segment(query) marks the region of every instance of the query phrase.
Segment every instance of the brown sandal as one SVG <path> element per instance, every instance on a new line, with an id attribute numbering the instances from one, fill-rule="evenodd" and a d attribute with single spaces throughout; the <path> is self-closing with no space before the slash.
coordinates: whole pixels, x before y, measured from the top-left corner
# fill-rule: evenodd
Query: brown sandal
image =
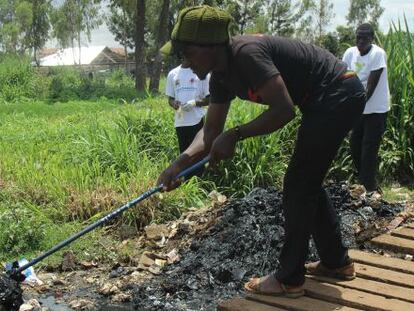
<path id="1" fill-rule="evenodd" d="M 298 298 L 304 295 L 305 293 L 302 286 L 293 287 L 289 286 L 287 286 L 281 283 L 276 279 L 275 280 L 279 283 L 281 290 L 280 292 L 268 291 L 266 291 L 260 288 L 262 282 L 261 281 L 262 278 L 252 278 L 249 282 L 245 283 L 244 287 L 247 292 L 253 294 L 265 295 L 292 298 Z"/>
<path id="2" fill-rule="evenodd" d="M 351 263 L 345 266 L 340 268 L 332 269 L 325 267 L 319 260 L 318 262 L 314 262 L 306 264 L 305 267 L 307 274 L 311 275 L 329 277 L 338 279 L 343 280 L 351 280 L 355 279 L 356 275 L 354 264 L 355 263 Z"/>

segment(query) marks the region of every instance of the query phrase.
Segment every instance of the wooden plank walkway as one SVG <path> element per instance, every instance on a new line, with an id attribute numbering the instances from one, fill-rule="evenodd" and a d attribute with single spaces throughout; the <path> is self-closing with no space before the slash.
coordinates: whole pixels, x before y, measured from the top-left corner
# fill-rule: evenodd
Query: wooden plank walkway
<path id="1" fill-rule="evenodd" d="M 298 299 L 293 299 L 260 295 L 248 295 L 244 298 L 237 297 L 219 304 L 217 311 L 337 311 L 354 311 L 358 310 L 381 311 L 414 311 L 414 262 L 351 249 L 349 253 L 355 262 L 357 278 L 351 281 L 341 281 L 331 278 L 308 276 L 305 285 L 305 296 Z M 375 238 L 371 241 L 375 246 L 385 250 L 390 250 L 397 253 L 414 255 L 414 223 L 395 229 L 389 234 L 385 234 Z"/>

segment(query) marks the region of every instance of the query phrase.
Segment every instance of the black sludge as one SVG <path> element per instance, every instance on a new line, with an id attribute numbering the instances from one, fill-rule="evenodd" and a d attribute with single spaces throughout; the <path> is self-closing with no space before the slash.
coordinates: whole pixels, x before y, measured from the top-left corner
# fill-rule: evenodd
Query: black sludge
<path id="1" fill-rule="evenodd" d="M 194 239 L 188 249 L 180 250 L 181 261 L 176 264 L 167 266 L 162 274 L 135 288 L 134 305 L 136 310 L 216 310 L 217 302 L 244 294 L 243 285 L 250 277 L 257 275 L 262 276 L 278 269 L 280 265 L 278 259 L 283 245 L 284 231 L 283 227 L 284 221 L 282 209 L 282 194 L 274 188 L 263 189 L 256 188 L 244 198 L 232 201 L 222 207 L 221 216 L 203 235 Z M 343 183 L 330 185 L 326 187 L 335 208 L 341 220 L 341 228 L 344 244 L 350 248 L 364 248 L 371 238 L 381 232 L 371 231 L 377 221 L 385 215 L 389 218 L 403 210 L 401 204 L 390 204 L 382 202 L 374 208 L 363 198 L 353 198 L 350 193 L 349 184 Z M 308 257 L 308 261 L 319 260 L 316 249 L 311 239 Z M 369 235 L 361 234 L 370 231 Z"/>
<path id="2" fill-rule="evenodd" d="M 5 274 L 0 274 L 0 311 L 15 311 L 19 310 L 19 306 L 23 304 L 22 290 L 17 282 Z"/>

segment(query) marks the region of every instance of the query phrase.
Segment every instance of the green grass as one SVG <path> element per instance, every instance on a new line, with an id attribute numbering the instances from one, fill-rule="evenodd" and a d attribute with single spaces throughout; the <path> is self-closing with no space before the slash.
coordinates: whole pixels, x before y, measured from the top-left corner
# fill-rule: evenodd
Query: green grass
<path id="1" fill-rule="evenodd" d="M 0 185 L 3 194 L 0 199 L 0 234 L 7 236 L 12 227 L 15 232 L 11 240 L 6 241 L 0 259 L 10 258 L 33 250 L 49 248 L 57 241 L 56 236 L 63 237 L 80 229 L 85 221 L 89 222 L 99 217 L 153 187 L 159 172 L 169 163 L 168 153 L 161 157 L 161 152 L 168 147 L 170 159 L 177 153 L 175 145 L 171 146 L 170 142 L 174 141 L 172 124 L 168 126 L 169 119 L 165 118 L 165 125 L 156 122 L 153 117 L 159 117 L 163 109 L 156 109 L 159 102 L 149 99 L 142 105 L 119 105 L 112 101 L 58 103 L 51 105 L 41 102 L 7 105 L 0 105 L 0 130 L 2 134 L 0 138 Z M 199 206 L 206 195 L 191 182 L 178 192 L 185 191 L 191 194 L 186 200 L 178 200 L 180 194 L 173 194 L 161 200 L 157 197 L 152 198 L 127 214 L 123 221 L 141 227 L 152 221 L 170 219 L 178 216 L 183 206 Z M 162 128 L 165 133 L 164 141 L 156 141 L 157 134 Z M 149 137 L 148 133 L 155 132 L 154 138 Z M 60 231 L 59 235 L 49 234 Z"/>
<path id="2" fill-rule="evenodd" d="M 51 247 L 57 241 L 49 232 L 60 232 L 59 237 L 74 233 L 85 224 L 97 219 L 154 186 L 159 173 L 179 154 L 173 123 L 173 113 L 164 97 L 142 99 L 133 105 L 110 100 L 88 101 L 73 101 L 51 104 L 39 101 L 26 101 L 0 105 L 0 150 L 0 184 L 5 194 L 0 199 L 0 217 L 2 224 L 0 231 L 5 234 L 10 230 L 14 214 L 19 220 L 16 224 L 13 239 L 4 246 L 7 252 L 0 255 L 2 259 L 15 257 L 19 254 L 28 254 Z M 280 182 L 281 172 L 286 166 L 287 153 L 290 143 L 279 146 L 279 141 L 293 131 L 287 129 L 277 134 L 246 141 L 234 161 L 229 161 L 207 175 L 204 181 L 194 178 L 174 192 L 162 195 L 155 195 L 124 215 L 120 221 L 141 228 L 149 223 L 170 220 L 179 216 L 184 209 L 201 206 L 206 202 L 209 192 L 220 185 L 219 190 L 231 195 L 242 195 L 254 186 Z M 246 122 L 261 112 L 262 108 L 239 101 L 232 109 L 228 126 Z M 37 228 L 33 231 L 27 232 L 27 228 Z"/>
<path id="3" fill-rule="evenodd" d="M 383 187 L 383 196 L 386 201 L 391 202 L 397 202 L 406 201 L 411 202 L 412 205 L 414 202 L 414 186 L 403 186 L 394 184 L 394 185 L 390 184 Z"/>

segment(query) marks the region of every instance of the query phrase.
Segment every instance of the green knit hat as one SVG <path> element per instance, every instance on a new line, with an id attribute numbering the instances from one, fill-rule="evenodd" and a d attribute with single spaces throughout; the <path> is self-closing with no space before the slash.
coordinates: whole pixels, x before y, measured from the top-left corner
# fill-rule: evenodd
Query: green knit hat
<path id="1" fill-rule="evenodd" d="M 208 45 L 226 43 L 229 39 L 229 34 L 228 27 L 231 20 L 231 16 L 227 12 L 217 8 L 204 5 L 200 6 L 189 7 L 180 11 L 178 18 L 171 35 L 171 41 L 168 41 L 160 50 L 161 54 L 168 55 L 173 52 L 173 42 L 185 43 L 189 43 L 201 45 Z"/>

